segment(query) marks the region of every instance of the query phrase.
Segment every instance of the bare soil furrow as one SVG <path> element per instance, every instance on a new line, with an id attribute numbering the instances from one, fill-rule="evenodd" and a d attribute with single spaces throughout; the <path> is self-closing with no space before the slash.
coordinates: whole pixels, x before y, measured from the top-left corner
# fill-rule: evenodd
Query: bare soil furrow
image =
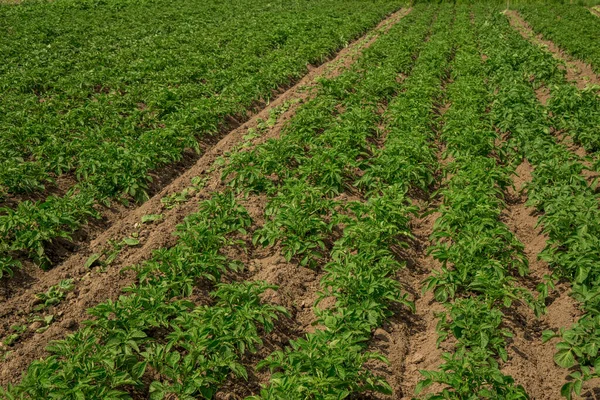
<path id="1" fill-rule="evenodd" d="M 426 215 L 414 221 L 413 232 L 415 239 L 416 245 L 403 279 L 413 288 L 415 299 L 416 313 L 404 318 L 402 330 L 404 331 L 408 341 L 406 355 L 400 377 L 401 399 L 409 399 L 413 398 L 416 386 L 423 377 L 418 371 L 423 370 L 436 370 L 439 366 L 443 352 L 452 350 L 451 340 L 437 345 L 438 335 L 436 329 L 438 319 L 435 314 L 446 310 L 441 303 L 436 301 L 431 291 L 423 292 L 423 280 L 433 272 L 441 267 L 440 263 L 426 252 L 431 245 L 429 237 L 432 233 L 435 222 L 440 215 L 436 210 L 439 206 L 438 202 L 423 206 Z M 442 388 L 437 385 L 433 385 L 427 388 L 426 393 L 434 393 Z"/>
<path id="2" fill-rule="evenodd" d="M 321 274 L 317 271 L 301 266 L 296 263 L 286 261 L 279 246 L 273 247 L 255 249 L 248 264 L 249 273 L 248 280 L 259 280 L 278 286 L 276 291 L 267 291 L 263 296 L 263 301 L 284 306 L 291 314 L 290 318 L 282 319 L 276 326 L 275 330 L 263 338 L 263 344 L 255 354 L 246 354 L 241 362 L 248 372 L 248 379 L 240 378 L 231 378 L 220 388 L 216 395 L 216 399 L 241 399 L 259 393 L 261 385 L 269 383 L 270 371 L 257 370 L 257 364 L 274 352 L 282 350 L 289 345 L 290 340 L 297 339 L 315 330 L 315 322 L 317 318 L 313 310 L 313 306 L 319 294 Z"/>
<path id="3" fill-rule="evenodd" d="M 439 206 L 438 202 L 428 203 L 424 201 L 418 201 L 414 203 L 420 206 L 423 215 L 411 221 L 411 230 L 414 236 L 409 247 L 403 250 L 400 258 L 406 263 L 406 267 L 398 272 L 397 279 L 414 300 L 416 309 L 414 313 L 405 309 L 400 309 L 379 328 L 375 331 L 368 351 L 378 352 L 388 358 L 389 364 L 381 362 L 369 362 L 369 369 L 386 379 L 393 389 L 392 397 L 381 394 L 370 393 L 364 398 L 373 399 L 412 399 L 416 385 L 422 378 L 419 370 L 435 370 L 440 363 L 442 352 L 450 350 L 451 344 L 443 343 L 438 349 L 436 328 L 437 320 L 435 313 L 443 311 L 444 307 L 436 301 L 430 291 L 423 293 L 422 281 L 434 270 L 441 266 L 427 251 L 431 244 L 429 238 L 432 233 L 435 221 L 439 216 L 439 212 L 434 212 Z M 435 391 L 440 387 L 432 386 L 427 391 Z"/>
<path id="4" fill-rule="evenodd" d="M 547 301 L 547 313 L 538 319 L 528 305 L 520 304 L 508 311 L 506 323 L 514 334 L 508 349 L 509 360 L 503 365 L 503 373 L 514 377 L 517 383 L 523 385 L 532 399 L 560 399 L 560 386 L 566 382 L 566 371 L 553 362 L 555 340 L 550 343 L 542 343 L 541 334 L 543 330 L 569 326 L 580 314 L 575 302 L 569 295 L 569 285 L 561 282 L 552 293 Z M 511 230 L 519 241 L 524 244 L 524 251 L 530 267 L 530 276 L 520 279 L 520 284 L 533 292 L 546 275 L 550 275 L 551 271 L 547 263 L 538 258 L 538 254 L 545 248 L 548 238 L 537 225 L 538 219 L 534 208 L 526 206 L 527 196 L 524 186 L 530 181 L 533 168 L 529 162 L 524 161 L 517 168 L 513 180 L 514 188 L 509 189 L 507 196 L 507 207 L 503 215 L 503 221 Z"/>
<path id="5" fill-rule="evenodd" d="M 441 263 L 427 252 L 433 243 L 430 238 L 434 231 L 435 222 L 441 215 L 439 209 L 443 199 L 437 196 L 419 202 L 421 213 L 420 217 L 414 220 L 410 226 L 415 239 L 407 255 L 407 267 L 403 274 L 401 281 L 411 288 L 416 310 L 414 314 L 403 317 L 400 328 L 394 331 L 402 334 L 406 342 L 403 364 L 399 370 L 400 374 L 396 378 L 399 387 L 398 398 L 405 400 L 414 398 L 415 389 L 417 385 L 424 377 L 419 370 L 438 370 L 444 352 L 451 351 L 453 344 L 451 340 L 438 344 L 438 337 L 437 328 L 438 318 L 436 314 L 445 311 L 444 305 L 434 299 L 433 291 L 424 291 L 423 281 L 435 271 L 441 269 Z M 431 189 L 431 193 L 435 193 L 453 176 L 445 168 L 453 161 L 451 156 L 446 153 L 446 144 L 439 139 L 443 126 L 443 116 L 450 109 L 451 104 L 446 97 L 446 89 L 452 81 L 449 71 L 447 76 L 442 81 L 441 92 L 442 94 L 434 111 L 437 117 L 437 121 L 432 127 L 438 139 L 433 144 L 435 146 L 438 162 L 441 168 L 437 177 L 435 187 Z M 434 384 L 425 389 L 424 393 L 438 393 L 442 388 L 439 384 Z M 391 359 L 395 357 L 391 354 L 386 354 Z M 452 52 L 451 59 L 455 58 Z"/>

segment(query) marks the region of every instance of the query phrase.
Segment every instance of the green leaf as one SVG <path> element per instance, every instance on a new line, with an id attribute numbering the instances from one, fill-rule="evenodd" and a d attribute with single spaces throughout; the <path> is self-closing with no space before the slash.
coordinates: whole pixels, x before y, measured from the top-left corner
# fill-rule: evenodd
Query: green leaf
<path id="1" fill-rule="evenodd" d="M 574 356 L 571 350 L 569 349 L 562 349 L 557 352 L 554 356 L 554 361 L 555 359 L 556 364 L 564 368 L 569 368 L 576 364 L 576 361 Z"/>
<path id="2" fill-rule="evenodd" d="M 145 223 L 157 221 L 162 219 L 163 218 L 163 214 L 146 214 L 148 215 L 143 215 L 141 218 L 142 223 Z"/>
<path id="3" fill-rule="evenodd" d="M 432 384 L 432 380 L 431 378 L 427 378 L 427 379 L 420 381 L 416 386 L 415 390 L 415 394 L 420 394 L 423 389 L 431 385 Z"/>
<path id="4" fill-rule="evenodd" d="M 215 392 L 213 388 L 202 386 L 204 387 L 200 387 L 200 393 L 201 393 L 203 398 L 208 399 L 212 399 Z"/>
<path id="5" fill-rule="evenodd" d="M 99 259 L 101 255 L 97 253 L 95 253 L 88 257 L 88 258 L 84 264 L 84 267 L 89 268 L 93 266 L 95 262 Z"/>
<path id="6" fill-rule="evenodd" d="M 577 268 L 577 272 L 576 277 L 575 279 L 577 283 L 583 283 L 587 278 L 589 273 L 589 269 L 585 267 L 581 266 L 579 266 Z"/>
<path id="7" fill-rule="evenodd" d="M 594 365 L 594 369 L 596 374 L 600 374 L 600 357 L 597 357 L 593 364 Z"/>
<path id="8" fill-rule="evenodd" d="M 574 381 L 573 389 L 574 391 L 578 396 L 581 395 L 583 380 L 581 379 L 577 379 L 579 380 Z"/>
<path id="9" fill-rule="evenodd" d="M 542 343 L 545 343 L 551 339 L 557 336 L 557 335 L 554 331 L 550 330 L 544 330 L 542 333 Z"/>
<path id="10" fill-rule="evenodd" d="M 567 382 L 569 383 L 565 383 L 561 388 L 561 395 L 567 399 L 568 400 L 572 400 L 572 395 L 573 387 L 574 383 L 572 382 Z"/>
<path id="11" fill-rule="evenodd" d="M 147 361 L 142 361 L 144 362 L 139 362 L 133 366 L 132 371 L 132 375 L 135 379 L 139 379 L 144 373 L 147 366 Z"/>
<path id="12" fill-rule="evenodd" d="M 123 241 L 126 245 L 131 246 L 135 246 L 139 245 L 140 241 L 138 239 L 132 238 L 127 238 L 123 239 Z"/>

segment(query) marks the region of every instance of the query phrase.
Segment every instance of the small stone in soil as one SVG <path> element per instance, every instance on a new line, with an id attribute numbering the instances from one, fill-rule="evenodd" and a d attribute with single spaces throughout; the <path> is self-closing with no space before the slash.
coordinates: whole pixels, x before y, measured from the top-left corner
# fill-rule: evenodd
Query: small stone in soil
<path id="1" fill-rule="evenodd" d="M 40 321 L 36 321 L 29 325 L 29 330 L 34 331 L 42 327 L 42 323 Z"/>
<path id="2" fill-rule="evenodd" d="M 61 325 L 62 327 L 66 329 L 73 330 L 77 328 L 77 322 L 73 319 L 66 319 Z"/>
<path id="3" fill-rule="evenodd" d="M 412 363 L 419 363 L 423 362 L 425 358 L 423 354 L 419 353 L 415 353 L 412 358 Z"/>

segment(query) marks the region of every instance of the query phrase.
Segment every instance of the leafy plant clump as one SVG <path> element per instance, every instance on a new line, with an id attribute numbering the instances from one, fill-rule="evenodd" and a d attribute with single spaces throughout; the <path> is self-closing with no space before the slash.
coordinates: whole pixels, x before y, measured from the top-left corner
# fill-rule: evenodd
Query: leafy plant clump
<path id="1" fill-rule="evenodd" d="M 597 195 L 581 173 L 585 168 L 576 155 L 550 135 L 551 125 L 564 129 L 591 152 L 595 151 L 593 132 L 597 128 L 592 121 L 598 110 L 589 90 L 579 91 L 566 83 L 562 72 L 556 73 L 558 66 L 548 54 L 543 56 L 545 62 L 532 65 L 531 59 L 540 60 L 542 51 L 521 38 L 520 34 L 513 32 L 504 16 L 494 16 L 494 32 L 481 17 L 480 31 L 485 39 L 485 50 L 490 58 L 490 77 L 498 86 L 497 101 L 491 112 L 495 123 L 503 132 L 511 132 L 513 145 L 519 157 L 525 157 L 535 168 L 528 190 L 529 204 L 541 212 L 538 221 L 549 238 L 546 246 L 539 256 L 551 265 L 553 274 L 539 289 L 542 296 L 546 297 L 554 281 L 565 279 L 572 282 L 572 296 L 581 304 L 584 314 L 574 325 L 556 332 L 548 330 L 542 334 L 545 341 L 557 336 L 561 337 L 554 359 L 559 366 L 575 369 L 570 373 L 570 379 L 560 390 L 567 399 L 581 394 L 586 381 L 599 376 L 600 370 L 598 346 L 598 279 L 600 275 L 597 265 L 600 256 L 591 243 L 597 242 L 599 237 Z M 534 90 L 542 84 L 551 85 L 551 96 L 547 106 L 550 113 L 537 101 Z M 556 31 L 564 29 L 563 24 L 556 24 Z M 566 14 L 567 21 L 574 14 Z M 536 79 L 531 80 L 535 68 Z M 553 13 L 552 8 L 543 11 Z M 513 57 L 510 63 L 507 57 Z"/>
<path id="2" fill-rule="evenodd" d="M 37 299 L 41 302 L 37 305 L 34 308 L 38 311 L 48 307 L 53 306 L 58 304 L 65 298 L 66 294 L 74 288 L 73 280 L 71 279 L 61 280 L 57 285 L 52 286 L 44 293 L 40 293 L 36 295 Z"/>
<path id="3" fill-rule="evenodd" d="M 6 29 L 0 40 L 0 45 L 6 57 L 0 69 L 1 109 L 0 130 L 4 132 L 0 150 L 0 276 L 8 276 L 27 257 L 44 268 L 52 266 L 45 249 L 56 238 L 67 239 L 91 218 L 98 217 L 96 206 L 114 201 L 146 201 L 151 181 L 151 172 L 181 159 L 185 150 L 200 151 L 199 138 L 217 133 L 232 119 L 243 119 L 262 102 L 270 100 L 278 87 L 289 85 L 307 72 L 307 65 L 323 63 L 330 54 L 375 25 L 382 17 L 401 6 L 398 0 L 376 0 L 366 4 L 357 0 L 342 3 L 331 0 L 320 0 L 318 6 L 309 1 L 290 3 L 264 3 L 247 0 L 219 1 L 134 2 L 118 0 L 77 2 L 62 0 L 56 4 L 33 2 L 24 7 L 0 7 L 0 17 Z M 69 176 L 77 182 L 64 195 L 47 194 L 62 176 Z M 8 207 L 3 200 L 9 197 L 26 199 Z M 32 193 L 42 200 L 31 201 Z"/>

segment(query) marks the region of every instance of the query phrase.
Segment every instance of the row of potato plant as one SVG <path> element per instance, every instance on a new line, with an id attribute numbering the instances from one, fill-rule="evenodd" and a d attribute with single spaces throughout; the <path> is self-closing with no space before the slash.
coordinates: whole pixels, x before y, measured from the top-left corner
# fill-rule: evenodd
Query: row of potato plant
<path id="1" fill-rule="evenodd" d="M 145 201 L 151 179 L 148 172 L 181 159 L 185 149 L 199 149 L 197 140 L 203 136 L 217 133 L 229 117 L 246 119 L 246 112 L 260 100 L 268 101 L 278 87 L 287 85 L 306 73 L 308 63 L 319 63 L 401 5 L 397 0 L 379 0 L 372 2 L 301 1 L 292 3 L 260 3 L 244 0 L 223 3 L 216 1 L 123 3 L 113 0 L 102 2 L 61 0 L 53 3 L 33 2 L 14 7 L 0 6 L 3 33 L 0 37 L 0 51 L 5 58 L 0 68 L 0 128 L 3 132 L 0 144 L 0 271 L 6 275 L 19 266 L 19 259 L 28 258 L 44 267 L 51 265 L 44 248 L 58 238 L 66 239 L 96 214 L 95 205 L 116 199 Z M 63 195 L 57 179 L 66 173 L 71 176 L 62 182 L 77 182 Z"/>
<path id="2" fill-rule="evenodd" d="M 241 182 L 246 190 L 258 191 L 257 182 L 270 182 L 261 186 L 275 195 L 265 211 L 270 220 L 264 224 L 269 233 L 275 233 L 263 246 L 279 242 L 288 258 L 296 257 L 300 263 L 319 268 L 324 263 L 320 294 L 315 308 L 318 326 L 316 330 L 263 360 L 257 367 L 270 369 L 271 379 L 253 399 L 269 399 L 344 398 L 367 390 L 392 394 L 389 384 L 366 367 L 365 363 L 372 359 L 385 360 L 381 355 L 366 350 L 373 330 L 391 314 L 390 308 L 394 303 L 414 307 L 393 275 L 402 266 L 391 248 L 406 246 L 405 239 L 410 236 L 409 219 L 418 209 L 411 205 L 405 194 L 407 187 L 403 182 L 391 182 L 372 191 L 365 201 L 335 201 L 339 193 L 351 190 L 369 170 L 376 148 L 370 148 L 368 139 L 377 135 L 376 127 L 385 118 L 377 112 L 396 93 L 403 93 L 397 78 L 400 74 L 412 75 L 413 58 L 422 45 L 433 10 L 423 6 L 373 45 L 353 69 L 335 79 L 321 82 L 323 89 L 317 98 L 299 113 L 284 136 L 255 151 L 249 169 L 241 169 L 242 182 L 234 177 L 232 184 L 237 185 Z M 315 230 L 298 230 L 292 226 L 287 209 L 290 205 L 314 222 Z M 285 171 L 274 171 L 275 165 L 261 161 L 269 160 L 279 146 L 288 150 Z M 331 106 L 318 116 L 330 123 L 322 128 L 305 116 L 304 111 L 314 118 L 314 110 L 322 109 L 323 103 Z M 289 239 L 303 237 L 302 254 L 289 254 Z M 433 26 L 433 31 L 442 31 L 449 20 L 441 17 Z M 322 309 L 317 306 L 325 298 L 336 300 L 332 306 Z M 234 160 L 231 173 L 249 164 Z M 299 179 L 302 183 L 291 199 L 288 193 L 289 184 L 297 188 Z"/>
<path id="3" fill-rule="evenodd" d="M 259 296 L 266 290 L 276 288 L 263 282 L 220 283 L 222 274 L 242 268 L 241 262 L 225 257 L 224 252 L 229 246 L 244 246 L 240 235 L 245 235 L 252 222 L 246 210 L 238 204 L 232 192 L 215 195 L 200 203 L 199 211 L 187 217 L 176 232 L 178 239 L 174 247 L 157 249 L 151 259 L 135 267 L 139 281 L 124 290 L 126 294 L 114 301 L 110 300 L 88 310 L 93 319 L 85 322 L 85 327 L 63 340 L 53 342 L 48 348 L 50 356 L 31 364 L 18 385 L 0 389 L 0 394 L 6 399 L 118 399 L 131 398 L 131 392 L 142 392 L 154 400 L 174 395 L 181 399 L 211 398 L 229 375 L 247 377 L 247 372 L 239 360 L 247 352 L 254 352 L 261 344 L 261 335 L 274 329 L 274 322 L 288 312 L 280 306 L 262 303 Z M 213 288 L 210 304 L 196 305 L 192 300 L 199 283 Z"/>
<path id="4" fill-rule="evenodd" d="M 600 114 L 599 87 L 589 84 L 583 89 L 579 89 L 573 82 L 569 82 L 564 71 L 573 66 L 568 66 L 554 57 L 548 52 L 543 52 L 528 45 L 530 58 L 526 64 L 534 79 L 530 82 L 537 88 L 541 85 L 546 86 L 550 94 L 546 105 L 553 129 L 572 138 L 574 142 L 584 147 L 587 152 L 595 155 L 600 149 Z M 552 24 L 556 29 L 565 30 L 566 28 L 560 24 Z M 541 17 L 535 13 L 535 18 Z M 567 30 L 572 35 L 573 30 Z M 579 23 L 578 27 L 584 26 Z"/>
<path id="5" fill-rule="evenodd" d="M 600 271 L 598 267 L 600 235 L 598 200 L 594 185 L 590 186 L 582 174 L 584 167 L 578 157 L 557 141 L 550 131 L 554 119 L 536 98 L 534 87 L 555 75 L 556 64 L 550 61 L 544 64 L 533 65 L 527 61 L 543 53 L 511 29 L 507 20 L 495 10 L 480 10 L 476 17 L 483 48 L 489 58 L 486 64 L 489 77 L 498 90 L 497 98 L 492 110 L 495 126 L 510 135 L 510 142 L 518 157 L 525 157 L 534 167 L 531 183 L 527 186 L 528 204 L 540 211 L 539 223 L 549 238 L 546 246 L 538 257 L 548 262 L 552 269 L 552 279 L 541 288 L 543 295 L 547 295 L 554 280 L 565 279 L 572 282 L 572 296 L 581 303 L 583 314 L 574 325 L 567 329 L 561 328 L 559 332 L 547 331 L 543 333 L 544 341 L 556 336 L 561 338 L 554 359 L 559 366 L 572 369 L 569 381 L 562 386 L 561 393 L 567 398 L 581 394 L 585 381 L 600 375 L 600 316 L 598 304 Z M 542 72 L 534 82 L 530 79 L 536 70 Z"/>
<path id="6" fill-rule="evenodd" d="M 550 113 L 551 123 L 554 129 L 572 138 L 575 143 L 583 147 L 587 153 L 595 158 L 594 169 L 599 170 L 598 153 L 600 149 L 600 107 L 600 98 L 598 94 L 598 87 L 589 86 L 582 90 L 564 80 L 561 76 L 558 82 L 551 84 L 550 96 L 548 100 L 547 107 Z"/>
<path id="7" fill-rule="evenodd" d="M 438 371 L 421 371 L 425 378 L 417 387 L 417 394 L 435 382 L 444 386 L 440 391 L 424 396 L 429 399 L 452 399 L 483 398 L 528 399 L 525 389 L 501 371 L 501 362 L 507 362 L 507 339 L 513 335 L 503 323 L 505 318 L 504 311 L 516 301 L 523 301 L 540 313 L 542 308 L 532 293 L 518 285 L 516 277 L 528 274 L 528 263 L 523 251 L 524 247 L 500 218 L 504 205 L 504 191 L 510 185 L 513 168 L 503 165 L 504 151 L 502 146 L 497 146 L 498 134 L 494 131 L 488 109 L 493 99 L 493 92 L 487 88 L 485 69 L 470 18 L 470 7 L 458 7 L 454 32 L 455 52 L 447 94 L 450 107 L 444 115 L 441 139 L 446 145 L 444 156 L 452 158 L 446 168 L 447 179 L 439 194 L 443 198 L 432 236 L 433 243 L 429 251 L 442 265 L 425 280 L 425 287 L 433 292 L 436 300 L 444 304 L 446 310 L 439 314 L 438 330 L 438 344 L 449 339 L 455 348 L 453 352 L 443 354 L 443 363 Z"/>
<path id="8" fill-rule="evenodd" d="M 596 72 L 600 73 L 600 50 L 597 45 L 597 41 L 600 34 L 600 19 L 592 14 L 584 7 L 554 2 L 541 4 L 520 4 L 517 8 L 537 34 L 540 33 L 546 38 L 550 40 L 575 57 L 583 60 L 592 65 Z"/>
<path id="9" fill-rule="evenodd" d="M 361 342 L 390 314 L 388 301 L 403 299 L 397 289 L 391 290 L 398 283 L 393 280 L 393 269 L 383 270 L 381 264 L 396 263 L 392 249 L 406 245 L 398 235 L 411 236 L 408 224 L 410 214 L 418 212 L 417 206 L 407 207 L 406 192 L 415 189 L 427 191 L 432 183 L 437 166 L 432 138 L 432 127 L 435 118 L 434 101 L 441 93 L 441 78 L 445 72 L 445 63 L 450 55 L 449 39 L 452 30 L 451 25 L 452 14 L 450 7 L 442 7 L 432 28 L 431 36 L 420 52 L 413 68 L 400 87 L 399 94 L 391 101 L 385 114 L 387 136 L 383 145 L 369 161 L 366 171 L 354 184 L 365 190 L 367 201 L 363 204 L 358 202 L 349 205 L 357 219 L 344 220 L 345 228 L 341 238 L 336 241 L 332 250 L 332 261 L 324 267 L 326 274 L 322 281 L 323 290 L 321 297 L 336 296 L 337 300 L 335 306 L 320 312 L 320 321 L 327 329 L 336 333 L 333 339 L 342 335 Z M 313 386 L 315 377 L 322 375 L 330 365 L 320 365 L 318 369 L 313 368 L 307 379 L 308 366 L 296 362 L 302 354 L 315 348 L 294 346 L 284 365 L 291 367 L 291 371 L 276 372 L 281 368 L 281 352 L 275 354 L 276 363 L 271 359 L 262 364 L 276 371 L 269 384 L 257 398 L 276 399 L 299 386 L 303 388 L 310 382 Z M 390 387 L 369 388 L 390 394 Z M 329 342 L 325 340 L 320 349 L 327 349 Z M 420 157 L 411 157 L 416 150 L 421 152 Z M 330 398 L 338 398 L 339 393 L 332 392 Z M 417 111 L 413 106 L 421 106 Z"/>
<path id="10" fill-rule="evenodd" d="M 246 377 L 246 373 L 238 358 L 248 349 L 253 350 L 260 341 L 260 331 L 269 331 L 278 315 L 286 312 L 279 307 L 261 304 L 257 296 L 269 286 L 259 283 L 217 285 L 212 306 L 197 306 L 188 301 L 198 280 L 218 282 L 224 270 L 240 268 L 237 263 L 223 256 L 222 247 L 242 244 L 234 234 L 246 234 L 251 222 L 245 210 L 236 204 L 232 191 L 202 203 L 199 212 L 187 218 L 178 231 L 178 243 L 174 247 L 157 251 L 152 259 L 137 268 L 139 283 L 127 289 L 129 295 L 102 304 L 90 310 L 95 319 L 88 322 L 86 328 L 51 346 L 52 357 L 32 364 L 19 385 L 9 387 L 3 395 L 15 398 L 129 398 L 131 391 L 147 391 L 153 399 L 175 394 L 179 398 L 212 397 L 224 379 L 231 376 Z M 343 114 L 346 123 L 339 122 L 334 107 L 319 116 L 323 120 L 331 116 L 329 140 L 340 147 L 334 151 L 346 150 L 359 157 L 366 146 L 366 137 L 374 134 L 377 102 L 392 95 L 398 84 L 392 71 L 407 71 L 431 18 L 430 11 L 393 29 L 386 41 L 387 46 L 395 46 L 399 40 L 405 44 L 391 55 L 380 44 L 364 55 L 362 71 L 352 78 L 352 87 L 344 77 L 331 89 L 348 91 L 347 97 L 354 97 L 341 107 L 351 107 L 358 97 L 368 94 L 371 103 L 361 103 Z M 367 280 L 330 281 L 336 292 L 357 284 L 355 297 L 340 297 L 340 302 L 356 302 L 354 321 L 357 334 L 339 336 L 337 331 L 323 331 L 335 363 L 342 355 L 349 375 L 337 374 L 340 381 L 325 390 L 344 395 L 344 389 L 362 386 L 389 392 L 387 384 L 366 370 L 363 365 L 368 359 L 380 357 L 363 351 L 369 331 L 363 323 L 385 316 L 387 302 L 399 301 L 409 305 L 396 282 L 387 276 L 400 266 L 390 255 L 366 253 L 354 259 L 350 254 L 336 258 L 343 265 L 358 263 L 356 272 L 374 278 Z M 305 240 L 312 241 L 313 228 L 304 229 L 294 211 L 303 216 L 320 215 L 313 212 L 336 203 L 330 197 L 336 188 L 309 184 L 291 176 L 280 183 L 278 192 L 269 189 L 271 208 L 280 216 L 291 248 Z M 377 210 L 380 219 L 387 215 L 389 222 L 381 226 L 384 241 L 405 232 L 407 216 L 412 210 L 400 191 L 390 188 L 388 201 L 373 199 L 370 205 L 359 203 L 352 205 L 354 212 L 362 214 Z M 378 220 L 372 219 L 369 225 L 355 223 L 354 235 L 348 234 L 346 241 L 351 243 L 361 237 L 360 232 L 376 225 Z M 296 127 L 314 113 L 310 108 L 323 102 L 313 101 L 291 126 Z M 387 300 L 377 306 L 368 295 L 370 287 Z M 309 176 L 318 177 L 324 173 L 314 165 Z M 254 233 L 256 238 L 263 237 L 269 223 Z M 330 97 L 324 81 L 321 98 Z M 155 378 L 147 388 L 147 370 Z M 325 343 L 312 337 L 305 344 Z M 333 313 L 326 321 L 345 318 Z M 311 222 L 321 230 L 321 222 L 312 218 Z M 360 111 L 360 104 L 365 106 L 371 114 Z M 385 62 L 386 68 L 370 68 Z M 359 93 L 352 93 L 355 87 L 363 88 Z M 360 129 L 350 130 L 354 121 Z M 277 201 L 282 198 L 286 199 L 279 208 Z M 350 218 L 344 217 L 350 231 Z M 278 145 L 271 140 L 266 147 Z M 362 142 L 353 135 L 362 134 Z M 241 189 L 242 181 L 233 181 Z M 371 263 L 376 261 L 379 268 L 375 269 Z M 332 277 L 337 269 L 331 266 Z M 367 124 L 359 122 L 366 117 Z"/>
<path id="11" fill-rule="evenodd" d="M 382 118 L 377 112 L 380 102 L 386 102 L 398 89 L 397 74 L 408 72 L 413 62 L 412 58 L 419 47 L 431 12 L 410 14 L 365 52 L 352 71 L 343 72 L 339 77 L 322 81 L 319 90 L 319 95 L 301 108 L 284 131 L 281 138 L 271 139 L 251 151 L 232 154 L 223 176 L 234 187 L 253 192 L 265 192 L 271 195 L 265 212 L 268 218 L 266 223 L 255 235 L 255 242 L 266 246 L 280 242 L 287 260 L 296 259 L 302 265 L 316 266 L 324 254 L 326 238 L 330 236 L 336 222 L 334 216 L 330 214 L 337 204 L 333 197 L 348 189 L 357 171 L 363 167 L 373 153 L 368 138 L 375 137 L 377 124 Z M 309 191 L 293 190 L 299 184 L 313 186 Z M 412 23 L 417 25 L 409 30 L 406 25 Z M 321 202 L 311 199 L 324 196 Z"/>
<path id="12" fill-rule="evenodd" d="M 451 31 L 451 7 L 440 9 L 438 17 L 446 26 L 435 25 L 435 30 L 431 33 L 426 46 L 421 50 L 409 76 L 403 78 L 398 95 L 391 100 L 385 113 L 383 145 L 374 149 L 372 158 L 369 159 L 368 167 L 354 185 L 366 193 L 374 193 L 390 185 L 396 184 L 427 194 L 435 181 L 439 168 L 434 141 L 435 134 L 433 128 L 436 123 L 437 109 L 442 96 L 441 80 L 445 70 L 450 51 L 447 38 Z"/>

